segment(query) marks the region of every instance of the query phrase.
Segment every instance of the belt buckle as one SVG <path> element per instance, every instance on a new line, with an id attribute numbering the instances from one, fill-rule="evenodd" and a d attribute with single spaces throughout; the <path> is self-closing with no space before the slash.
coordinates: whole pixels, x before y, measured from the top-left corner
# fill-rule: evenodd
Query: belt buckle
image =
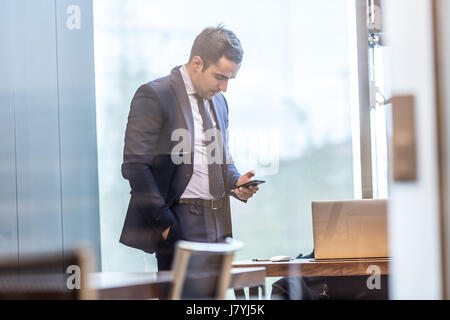
<path id="1" fill-rule="evenodd" d="M 210 209 L 214 211 L 215 210 L 216 210 L 220 209 L 221 201 L 221 199 L 217 200 L 216 201 L 215 199 L 211 201 L 211 205 Z M 213 205 L 216 203 L 218 203 L 218 206 L 216 207 Z"/>

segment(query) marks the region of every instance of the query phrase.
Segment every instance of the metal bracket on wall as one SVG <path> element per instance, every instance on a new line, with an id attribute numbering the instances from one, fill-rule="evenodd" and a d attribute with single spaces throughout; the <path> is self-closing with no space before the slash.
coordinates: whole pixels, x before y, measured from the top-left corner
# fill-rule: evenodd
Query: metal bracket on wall
<path id="1" fill-rule="evenodd" d="M 392 97 L 392 122 L 393 126 L 392 147 L 393 175 L 394 181 L 417 181 L 416 141 L 414 96 L 410 95 L 400 95 Z"/>

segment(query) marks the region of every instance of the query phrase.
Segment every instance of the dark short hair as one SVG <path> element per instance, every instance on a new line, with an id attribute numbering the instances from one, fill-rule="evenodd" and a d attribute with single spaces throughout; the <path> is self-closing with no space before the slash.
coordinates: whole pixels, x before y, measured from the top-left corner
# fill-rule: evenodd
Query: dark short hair
<path id="1" fill-rule="evenodd" d="M 206 28 L 195 38 L 190 55 L 189 61 L 190 63 L 195 56 L 201 57 L 203 61 L 203 71 L 207 69 L 211 63 L 215 64 L 223 56 L 232 61 L 238 64 L 243 60 L 243 50 L 240 42 L 236 35 L 231 31 L 226 29 L 219 25 L 220 26 Z"/>

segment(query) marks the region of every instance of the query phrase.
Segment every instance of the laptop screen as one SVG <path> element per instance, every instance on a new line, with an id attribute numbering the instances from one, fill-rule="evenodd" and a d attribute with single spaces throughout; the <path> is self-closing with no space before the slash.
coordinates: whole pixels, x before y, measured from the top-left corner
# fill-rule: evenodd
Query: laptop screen
<path id="1" fill-rule="evenodd" d="M 387 199 L 365 199 L 363 200 L 352 200 L 318 201 L 312 202 L 312 213 L 315 259 L 358 258 L 365 258 L 388 257 L 387 224 Z"/>

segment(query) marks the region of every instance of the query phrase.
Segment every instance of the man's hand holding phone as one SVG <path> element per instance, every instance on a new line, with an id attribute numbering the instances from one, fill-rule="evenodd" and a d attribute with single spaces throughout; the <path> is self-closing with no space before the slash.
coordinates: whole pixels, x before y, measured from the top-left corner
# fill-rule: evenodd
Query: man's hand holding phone
<path id="1" fill-rule="evenodd" d="M 255 172 L 253 170 L 246 173 L 239 178 L 236 184 L 237 186 L 233 191 L 238 198 L 242 200 L 247 200 L 251 198 L 259 189 L 258 184 L 263 183 L 264 183 L 264 181 L 256 180 L 252 181 L 251 178 L 255 176 Z"/>

